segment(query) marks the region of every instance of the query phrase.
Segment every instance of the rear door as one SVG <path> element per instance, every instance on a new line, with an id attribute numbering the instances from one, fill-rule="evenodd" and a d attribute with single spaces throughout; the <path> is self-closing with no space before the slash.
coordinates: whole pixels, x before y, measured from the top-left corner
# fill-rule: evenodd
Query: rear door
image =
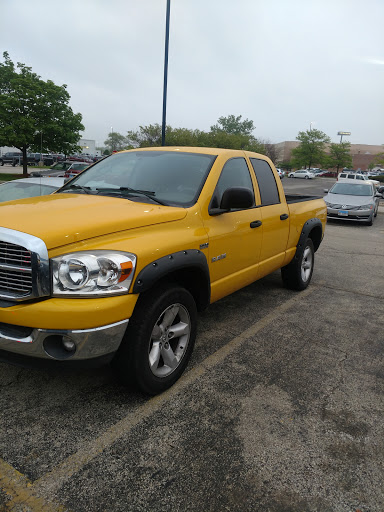
<path id="1" fill-rule="evenodd" d="M 282 188 L 277 185 L 274 172 L 266 160 L 250 157 L 251 164 L 255 173 L 259 189 L 261 200 L 261 204 L 258 208 L 262 222 L 262 240 L 258 278 L 268 274 L 281 267 L 283 264 L 288 241 L 290 224 L 289 215 L 289 211 Z"/>

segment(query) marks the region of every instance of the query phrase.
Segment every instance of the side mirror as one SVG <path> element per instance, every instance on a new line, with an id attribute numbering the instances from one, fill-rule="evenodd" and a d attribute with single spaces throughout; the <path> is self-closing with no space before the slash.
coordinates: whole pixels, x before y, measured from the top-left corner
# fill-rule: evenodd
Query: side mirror
<path id="1" fill-rule="evenodd" d="M 254 199 L 252 192 L 248 188 L 238 187 L 233 187 L 225 190 L 222 197 L 220 205 L 220 209 L 224 210 L 237 209 L 245 209 L 250 207 L 253 205 Z"/>
<path id="2" fill-rule="evenodd" d="M 382 193 L 376 192 L 375 195 L 376 198 L 383 198 L 384 196 L 384 194 L 383 196 L 384 192 Z"/>

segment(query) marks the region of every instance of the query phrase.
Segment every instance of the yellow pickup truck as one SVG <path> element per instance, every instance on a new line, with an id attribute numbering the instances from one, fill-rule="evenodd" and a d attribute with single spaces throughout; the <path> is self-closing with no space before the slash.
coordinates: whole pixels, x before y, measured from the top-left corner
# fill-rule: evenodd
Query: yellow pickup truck
<path id="1" fill-rule="evenodd" d="M 304 290 L 311 280 L 314 264 L 314 254 L 323 239 L 327 210 L 322 198 L 306 196 L 285 196 L 280 179 L 271 161 L 263 155 L 245 151 L 205 148 L 164 147 L 128 150 L 99 161 L 74 178 L 52 195 L 2 203 L 0 209 L 0 359 L 16 363 L 41 362 L 60 365 L 112 363 L 121 382 L 134 385 L 145 393 L 156 394 L 170 387 L 183 373 L 192 352 L 196 335 L 197 312 L 210 304 L 280 268 L 284 285 L 295 290 Z"/>

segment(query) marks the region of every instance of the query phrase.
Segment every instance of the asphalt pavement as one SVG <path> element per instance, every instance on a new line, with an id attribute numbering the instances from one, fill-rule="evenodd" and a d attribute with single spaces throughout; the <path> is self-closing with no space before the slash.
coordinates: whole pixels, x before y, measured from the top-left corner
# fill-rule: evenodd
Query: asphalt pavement
<path id="1" fill-rule="evenodd" d="M 162 511 L 315 512 L 382 512 L 384 508 L 384 346 L 384 286 L 383 273 L 384 233 L 384 212 L 381 207 L 372 227 L 340 221 L 328 222 L 324 240 L 315 256 L 315 269 L 311 285 L 303 293 L 283 289 L 279 271 L 212 305 L 199 316 L 199 330 L 194 354 L 185 374 L 172 388 L 160 396 L 149 398 L 126 389 L 118 384 L 110 368 L 77 372 L 56 373 L 19 368 L 0 362 L 0 510 L 19 512 L 55 511 L 92 512 Z M 285 180 L 286 191 L 321 195 L 335 180 Z"/>

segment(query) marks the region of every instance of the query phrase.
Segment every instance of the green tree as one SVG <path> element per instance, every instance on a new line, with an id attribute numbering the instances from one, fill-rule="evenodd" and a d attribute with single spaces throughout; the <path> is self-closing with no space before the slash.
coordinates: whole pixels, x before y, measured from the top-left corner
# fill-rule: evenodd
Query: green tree
<path id="1" fill-rule="evenodd" d="M 245 119 L 244 121 L 241 121 L 242 116 L 240 115 L 238 116 L 230 115 L 226 117 L 222 116 L 218 119 L 217 124 L 211 126 L 211 132 L 223 131 L 229 134 L 244 135 L 251 135 L 255 128 L 254 124 L 252 120 Z"/>
<path id="2" fill-rule="evenodd" d="M 349 168 L 352 167 L 352 157 L 350 153 L 351 143 L 347 142 L 343 142 L 339 143 L 334 143 L 330 144 L 329 151 L 328 162 L 328 167 L 336 168 L 338 174 L 340 168 L 347 167 Z"/>
<path id="3" fill-rule="evenodd" d="M 70 96 L 66 89 L 66 85 L 57 86 L 51 80 L 45 81 L 28 67 L 21 63 L 17 63 L 17 70 L 8 53 L 4 51 L 3 56 L 4 62 L 0 63 L 0 146 L 7 146 L 19 148 L 23 155 L 23 175 L 27 177 L 27 150 L 46 152 L 50 151 L 70 154 L 80 150 L 78 143 L 80 136 L 79 132 L 85 129 L 81 122 L 82 118 L 80 113 L 75 114 L 68 104 Z"/>
<path id="4" fill-rule="evenodd" d="M 117 132 L 111 132 L 108 134 L 108 138 L 104 141 L 105 146 L 111 151 L 109 152 L 118 151 L 119 151 L 123 149 L 127 146 L 127 141 L 126 137 L 121 134 Z"/>
<path id="5" fill-rule="evenodd" d="M 292 162 L 295 167 L 304 166 L 308 166 L 308 168 L 315 164 L 322 164 L 326 159 L 326 154 L 325 152 L 326 144 L 330 142 L 330 138 L 323 132 L 319 130 L 313 129 L 312 130 L 300 131 L 296 139 L 300 141 L 300 145 L 292 150 Z"/>
<path id="6" fill-rule="evenodd" d="M 144 126 L 140 126 L 138 131 L 131 131 L 133 130 L 127 132 L 126 140 L 128 144 L 134 147 L 140 147 L 161 146 L 161 139 L 162 127 L 157 123 L 153 125 Z M 166 126 L 166 134 L 168 134 L 169 126 Z"/>

